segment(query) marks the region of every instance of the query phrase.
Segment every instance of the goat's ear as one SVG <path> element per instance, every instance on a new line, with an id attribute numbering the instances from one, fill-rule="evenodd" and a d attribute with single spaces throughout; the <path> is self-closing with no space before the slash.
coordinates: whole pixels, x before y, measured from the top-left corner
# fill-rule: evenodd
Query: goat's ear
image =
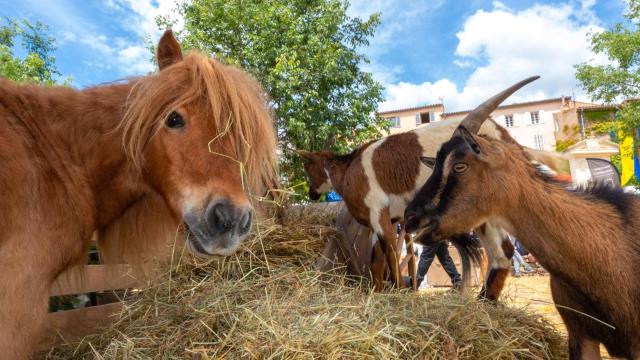
<path id="1" fill-rule="evenodd" d="M 422 163 L 431 169 L 435 168 L 436 158 L 423 156 L 422 156 L 421 155 L 420 159 Z"/>
<path id="2" fill-rule="evenodd" d="M 170 66 L 183 60 L 182 51 L 180 45 L 174 35 L 172 30 L 168 29 L 162 36 L 159 42 L 157 50 L 157 60 L 160 71 Z"/>
<path id="3" fill-rule="evenodd" d="M 293 151 L 301 158 L 303 162 L 307 163 L 311 161 L 312 159 L 311 153 L 303 150 L 299 150 L 295 149 Z"/>
<path id="4" fill-rule="evenodd" d="M 479 154 L 481 153 L 481 149 L 473 134 L 471 134 L 467 128 L 461 125 L 457 128 L 456 132 L 462 137 L 465 142 L 475 154 Z"/>

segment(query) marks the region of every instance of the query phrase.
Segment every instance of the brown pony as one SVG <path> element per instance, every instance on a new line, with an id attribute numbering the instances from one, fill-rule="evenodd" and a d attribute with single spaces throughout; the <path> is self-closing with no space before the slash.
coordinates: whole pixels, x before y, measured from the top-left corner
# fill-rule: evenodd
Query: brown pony
<path id="1" fill-rule="evenodd" d="M 156 74 L 79 91 L 60 87 L 21 86 L 0 79 L 0 227 L 0 357 L 10 359 L 28 358 L 42 329 L 51 284 L 62 271 L 83 261 L 93 233 L 97 231 L 101 250 L 110 261 L 140 262 L 163 244 L 174 241 L 179 224 L 184 223 L 188 247 L 198 256 L 227 255 L 234 251 L 250 231 L 253 212 L 249 196 L 264 190 L 265 184 L 276 184 L 275 132 L 262 89 L 243 72 L 196 53 L 185 55 L 170 30 L 159 41 L 157 56 L 160 71 Z"/>

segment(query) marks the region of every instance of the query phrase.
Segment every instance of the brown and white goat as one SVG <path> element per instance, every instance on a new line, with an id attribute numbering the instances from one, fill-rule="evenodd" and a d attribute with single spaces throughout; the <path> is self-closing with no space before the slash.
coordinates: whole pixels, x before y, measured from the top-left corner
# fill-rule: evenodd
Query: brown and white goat
<path id="1" fill-rule="evenodd" d="M 329 152 L 310 152 L 298 151 L 304 162 L 305 169 L 309 177 L 309 195 L 312 200 L 318 199 L 321 193 L 334 189 L 342 196 L 351 215 L 360 223 L 371 228 L 377 235 L 380 241 L 374 245 L 372 272 L 376 289 L 381 289 L 385 264 L 380 262 L 383 252 L 391 270 L 392 278 L 395 284 L 402 286 L 395 245 L 396 229 L 392 224 L 402 219 L 406 206 L 423 184 L 431 173 L 431 169 L 421 163 L 421 156 L 434 156 L 439 146 L 450 138 L 460 121 L 448 120 L 431 124 L 406 133 L 392 135 L 366 144 L 346 155 L 339 155 Z M 484 297 L 493 300 L 497 299 L 508 275 L 513 248 L 504 231 L 490 222 L 478 233 L 488 254 L 490 270 L 487 275 L 482 293 Z M 487 121 L 481 132 L 499 137 L 505 130 L 493 121 Z M 523 86 L 536 79 L 531 78 L 517 84 L 504 93 L 498 103 Z M 410 273 L 414 271 L 410 264 Z"/>
<path id="2" fill-rule="evenodd" d="M 527 153 L 506 132 L 500 140 L 476 134 L 484 120 L 482 116 L 467 118 L 449 141 L 443 144 L 437 155 L 433 173 L 406 210 L 406 228 L 433 232 L 435 238 L 442 238 L 476 227 L 485 222 L 495 222 L 517 237 L 522 243 L 550 273 L 552 296 L 568 330 L 570 359 L 600 359 L 599 345 L 603 343 L 611 355 L 640 360 L 640 278 L 636 275 L 640 260 L 640 198 L 603 185 L 590 186 L 585 189 L 572 191 L 536 169 Z"/>

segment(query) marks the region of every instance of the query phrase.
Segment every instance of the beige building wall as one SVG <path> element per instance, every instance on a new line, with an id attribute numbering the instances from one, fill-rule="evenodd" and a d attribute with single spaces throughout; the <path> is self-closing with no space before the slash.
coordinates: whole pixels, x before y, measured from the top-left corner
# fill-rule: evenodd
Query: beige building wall
<path id="1" fill-rule="evenodd" d="M 570 96 L 552 99 L 506 105 L 498 107 L 491 115 L 496 122 L 506 128 L 516 141 L 525 146 L 550 151 L 555 150 L 556 142 L 563 141 L 576 136 L 576 131 L 579 131 L 579 121 L 578 108 L 592 104 L 572 101 Z M 470 111 L 444 113 L 444 107 L 441 103 L 427 106 L 383 112 L 380 115 L 394 122 L 397 126 L 392 127 L 388 133 L 393 134 L 414 130 L 424 124 L 416 122 L 416 118 L 422 114 L 429 114 L 430 122 L 458 119 L 464 118 Z M 537 113 L 538 122 L 532 121 L 532 113 Z M 507 117 L 514 120 L 507 122 Z"/>
<path id="2" fill-rule="evenodd" d="M 555 150 L 556 140 L 555 134 L 557 129 L 561 129 L 562 124 L 577 124 L 577 116 L 573 120 L 566 114 L 562 114 L 568 106 L 569 100 L 565 98 L 564 101 L 561 99 L 553 99 L 545 101 L 518 104 L 514 104 L 500 107 L 493 112 L 491 116 L 496 122 L 507 129 L 512 137 L 521 145 L 542 150 L 552 151 Z M 461 112 L 457 113 L 444 114 L 444 119 L 460 119 L 466 116 L 469 112 Z M 532 113 L 538 113 L 538 122 L 533 124 L 532 117 Z M 512 117 L 513 123 L 507 124 L 507 117 Z"/>
<path id="3" fill-rule="evenodd" d="M 379 114 L 381 116 L 396 123 L 396 126 L 392 125 L 389 130 L 389 134 L 395 134 L 413 130 L 428 123 L 440 121 L 442 113 L 444 112 L 444 106 L 441 104 L 434 104 L 425 106 L 405 109 L 396 110 L 383 112 Z M 418 124 L 417 118 L 421 119 Z M 427 115 L 429 122 L 423 122 L 427 120 Z"/>

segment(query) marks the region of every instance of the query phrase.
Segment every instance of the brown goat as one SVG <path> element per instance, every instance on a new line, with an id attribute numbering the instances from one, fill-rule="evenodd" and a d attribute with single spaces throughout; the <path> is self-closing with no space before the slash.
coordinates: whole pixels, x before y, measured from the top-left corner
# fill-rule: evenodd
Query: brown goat
<path id="1" fill-rule="evenodd" d="M 437 239 L 468 230 L 488 221 L 494 221 L 516 236 L 550 273 L 553 298 L 567 328 L 570 359 L 600 359 L 599 345 L 603 343 L 611 355 L 640 360 L 640 280 L 634 275 L 640 262 L 640 198 L 603 185 L 593 185 L 581 190 L 570 191 L 533 166 L 530 157 L 506 132 L 500 140 L 476 134 L 485 117 L 470 115 L 461 125 L 450 140 L 443 144 L 437 155 L 432 175 L 408 207 L 406 213 L 406 220 L 412 227 L 432 232 Z"/>
<path id="2" fill-rule="evenodd" d="M 376 289 L 381 289 L 385 265 L 383 261 L 385 255 L 392 273 L 392 280 L 401 286 L 395 243 L 396 233 L 393 223 L 401 220 L 406 206 L 431 173 L 431 169 L 421 163 L 421 156 L 434 156 L 438 147 L 449 139 L 460 122 L 453 120 L 433 123 L 409 132 L 389 136 L 366 144 L 346 155 L 339 155 L 329 152 L 312 152 L 298 151 L 304 162 L 305 169 L 309 177 L 309 197 L 314 200 L 319 199 L 320 193 L 329 191 L 333 188 L 342 196 L 350 213 L 358 222 L 373 229 L 381 241 L 375 244 L 372 271 Z M 490 222 L 478 232 L 489 257 L 490 270 L 487 275 L 481 296 L 494 300 L 498 298 L 510 269 L 510 259 L 513 253 L 513 249 L 503 230 Z M 498 138 L 507 131 L 490 119 L 483 127 L 482 132 Z M 529 78 L 510 89 L 511 93 L 533 80 Z M 537 152 L 530 152 L 534 158 L 549 157 L 549 153 Z M 470 228 L 459 233 L 466 233 Z"/>

